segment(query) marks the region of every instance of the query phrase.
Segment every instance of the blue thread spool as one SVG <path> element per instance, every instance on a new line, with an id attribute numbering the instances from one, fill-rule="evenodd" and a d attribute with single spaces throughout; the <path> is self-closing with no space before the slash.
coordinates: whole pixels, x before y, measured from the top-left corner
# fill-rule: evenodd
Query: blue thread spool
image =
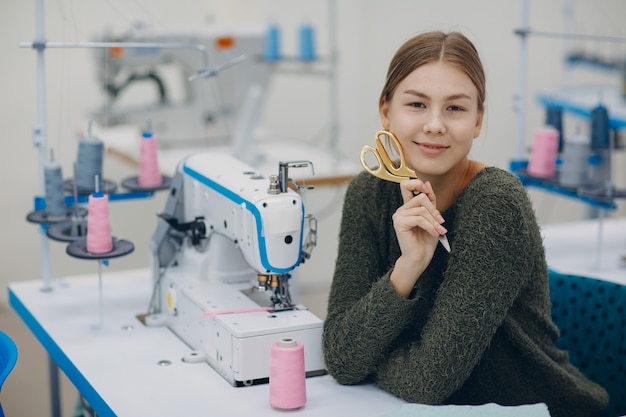
<path id="1" fill-rule="evenodd" d="M 563 132 L 562 117 L 562 111 L 561 107 L 557 106 L 548 106 L 546 110 L 546 119 L 545 124 L 554 127 L 559 133 L 559 140 L 558 151 L 560 154 L 563 150 L 564 138 Z"/>
<path id="2" fill-rule="evenodd" d="M 309 24 L 303 24 L 299 30 L 300 59 L 305 62 L 309 62 L 315 60 L 315 51 L 314 28 Z"/>
<path id="3" fill-rule="evenodd" d="M 608 111 L 604 106 L 599 105 L 592 110 L 591 119 L 591 147 L 594 149 L 606 149 L 610 148 L 610 129 Z"/>
<path id="4" fill-rule="evenodd" d="M 280 29 L 275 25 L 270 25 L 267 30 L 265 39 L 264 58 L 266 61 L 273 62 L 280 60 Z"/>

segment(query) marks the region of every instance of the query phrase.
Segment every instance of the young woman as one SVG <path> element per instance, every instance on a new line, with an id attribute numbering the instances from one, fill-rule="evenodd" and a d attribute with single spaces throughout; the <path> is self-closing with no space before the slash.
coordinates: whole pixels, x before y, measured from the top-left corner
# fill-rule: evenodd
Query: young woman
<path id="1" fill-rule="evenodd" d="M 345 195 L 337 258 L 322 342 L 328 371 L 341 384 L 355 384 L 370 380 L 406 401 L 430 404 L 480 404 L 492 402 L 504 405 L 546 403 L 553 417 L 602 416 L 609 400 L 605 389 L 587 379 L 569 363 L 567 352 L 555 348 L 558 331 L 551 319 L 547 266 L 540 232 L 528 194 L 514 175 L 467 158 L 473 142 L 480 134 L 485 108 L 485 75 L 475 46 L 461 33 L 427 32 L 408 40 L 396 53 L 391 62 L 379 105 L 382 127 L 398 137 L 408 164 L 419 177 L 399 184 L 385 181 L 364 172 L 354 178 Z M 438 243 L 438 236 L 446 234 L 452 250 L 450 254 Z"/>

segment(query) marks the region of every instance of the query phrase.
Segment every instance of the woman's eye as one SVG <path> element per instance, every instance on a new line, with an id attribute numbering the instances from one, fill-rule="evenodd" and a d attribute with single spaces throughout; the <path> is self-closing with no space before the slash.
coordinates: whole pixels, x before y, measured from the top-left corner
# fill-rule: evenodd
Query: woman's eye
<path id="1" fill-rule="evenodd" d="M 421 108 L 425 107 L 423 103 L 419 102 L 413 102 L 408 104 L 410 105 L 408 106 L 416 108 Z"/>
<path id="2" fill-rule="evenodd" d="M 464 109 L 460 106 L 452 105 L 453 106 L 449 106 L 448 109 L 452 111 L 461 111 Z"/>

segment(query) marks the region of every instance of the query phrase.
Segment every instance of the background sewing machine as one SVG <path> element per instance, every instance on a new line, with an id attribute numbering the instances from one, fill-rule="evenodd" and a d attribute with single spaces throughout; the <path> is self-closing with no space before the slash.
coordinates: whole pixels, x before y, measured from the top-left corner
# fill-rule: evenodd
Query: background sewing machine
<path id="1" fill-rule="evenodd" d="M 326 373 L 321 348 L 322 321 L 303 306 L 294 304 L 289 293 L 289 280 L 294 269 L 309 256 L 316 243 L 316 222 L 314 217 L 307 215 L 300 195 L 288 187 L 288 168 L 313 166 L 308 161 L 280 162 L 277 174 L 268 178 L 231 155 L 214 152 L 191 155 L 181 162 L 173 179 L 169 197 L 152 239 L 154 308 L 146 317 L 147 325 L 166 325 L 195 351 L 187 360 L 206 361 L 233 385 L 239 386 L 268 381 L 271 344 L 283 337 L 291 337 L 303 343 L 305 350 L 305 369 L 308 376 Z"/>
<path id="2" fill-rule="evenodd" d="M 196 29 L 155 29 L 138 25 L 124 33 L 118 34 L 106 33 L 97 41 L 133 43 L 171 44 L 172 48 L 158 47 L 151 48 L 115 47 L 95 50 L 98 81 L 106 91 L 107 97 L 103 106 L 94 112 L 93 117 L 103 126 L 130 125 L 144 126 L 148 119 L 153 121 L 152 129 L 158 137 L 161 147 L 188 145 L 225 144 L 233 140 L 245 141 L 251 138 L 232 138 L 233 135 L 250 136 L 258 121 L 260 110 L 270 78 L 270 67 L 262 60 L 265 33 L 263 28 L 247 27 L 204 27 Z M 209 77 L 200 77 L 190 82 L 190 77 L 196 76 L 199 70 L 206 70 L 208 65 L 212 69 L 228 67 Z M 246 59 L 232 66 L 228 64 L 241 57 Z M 199 48 L 180 48 L 181 45 L 194 45 Z M 144 94 L 127 94 L 127 90 L 133 90 Z M 146 88 L 144 84 L 153 84 L 154 88 Z"/>

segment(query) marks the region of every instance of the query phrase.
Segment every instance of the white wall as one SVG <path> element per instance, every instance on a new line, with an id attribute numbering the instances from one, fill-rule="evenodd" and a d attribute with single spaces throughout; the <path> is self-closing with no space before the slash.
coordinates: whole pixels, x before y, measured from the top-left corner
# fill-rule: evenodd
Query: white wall
<path id="1" fill-rule="evenodd" d="M 370 142 L 379 125 L 377 99 L 390 58 L 398 46 L 414 33 L 429 29 L 456 29 L 468 34 L 482 54 L 488 77 L 487 124 L 473 151 L 474 158 L 505 168 L 514 155 L 517 120 L 512 101 L 518 85 L 519 40 L 512 32 L 521 23 L 520 1 L 462 0 L 419 1 L 415 0 L 337 0 L 336 13 L 339 62 L 337 67 L 340 129 L 339 152 L 355 161 L 361 147 Z M 32 130 L 37 120 L 35 53 L 28 48 L 18 48 L 18 43 L 35 39 L 35 1 L 7 0 L 0 3 L 0 109 L 2 132 L 0 159 L 0 174 L 5 186 L 0 205 L 0 260 L 3 270 L 0 283 L 41 278 L 40 238 L 37 226 L 26 222 L 25 215 L 32 210 L 32 198 L 38 191 L 38 154 L 33 144 Z M 107 28 L 122 31 L 135 21 L 144 21 L 158 27 L 216 24 L 265 24 L 272 19 L 291 34 L 306 17 L 317 27 L 321 55 L 328 54 L 328 2 L 293 0 L 226 0 L 134 1 L 58 0 L 45 3 L 45 35 L 49 41 L 87 41 Z M 104 97 L 95 80 L 96 69 L 90 51 L 50 49 L 46 51 L 48 141 L 57 151 L 65 172 L 70 172 L 76 140 L 86 127 L 87 113 L 103 103 Z M 20 363 L 3 390 L 2 401 L 8 415 L 45 415 L 48 408 L 45 353 L 10 308 L 4 292 L 0 294 L 0 327 L 16 338 L 20 348 Z M 111 269 L 147 267 L 149 238 L 154 227 L 154 214 L 162 209 L 165 198 L 161 195 L 151 200 L 111 205 L 111 216 L 114 232 L 134 241 L 137 249 L 133 255 L 112 262 Z M 532 97 L 539 90 L 555 90 L 563 80 L 561 67 L 564 40 L 530 38 L 527 132 L 542 124 L 544 116 Z M 304 91 L 295 93 L 277 79 L 263 118 L 268 127 L 287 135 L 299 133 L 300 120 L 319 119 L 323 124 L 328 115 L 323 93 L 316 102 Z M 624 20 L 626 5 L 622 0 L 603 0 L 595 2 L 575 1 L 574 30 L 588 33 L 625 35 Z M 320 221 L 320 241 L 311 261 L 302 267 L 302 286 L 323 291 L 328 285 L 332 271 L 340 204 Z M 579 203 L 531 190 L 541 223 L 577 219 L 585 212 Z M 530 2 L 530 20 L 532 28 L 555 31 L 566 30 L 564 15 L 565 1 Z M 93 272 L 93 264 L 66 257 L 63 246 L 53 242 L 51 268 L 54 277 Z M 583 46 L 608 57 L 626 58 L 625 45 L 582 42 Z M 115 181 L 130 174 L 130 167 L 107 157 L 105 171 Z M 624 166 L 618 154 L 615 167 L 618 186 L 624 181 Z M 68 414 L 74 393 L 66 381 L 64 411 Z M 319 191 L 315 203 L 331 198 L 334 191 Z M 293 48 L 294 37 L 285 36 L 285 49 Z M 602 82 L 620 83 L 618 78 L 602 78 Z M 528 132 L 525 146 L 533 142 Z"/>

